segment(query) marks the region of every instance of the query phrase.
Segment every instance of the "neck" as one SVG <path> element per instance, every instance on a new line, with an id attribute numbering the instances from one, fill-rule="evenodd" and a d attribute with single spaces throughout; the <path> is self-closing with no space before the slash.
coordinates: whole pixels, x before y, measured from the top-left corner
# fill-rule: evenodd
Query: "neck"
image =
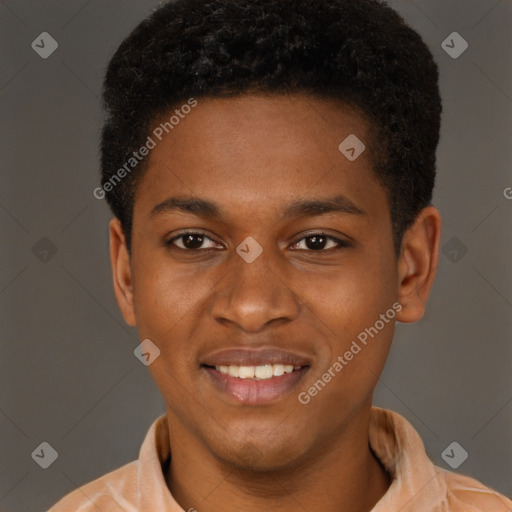
<path id="1" fill-rule="evenodd" d="M 324 450 L 290 468 L 277 471 L 253 471 L 230 466 L 220 461 L 201 443 L 180 428 L 172 428 L 169 420 L 172 457 L 166 476 L 167 485 L 174 498 L 184 510 L 198 510 L 202 512 L 237 511 L 254 512 L 268 509 L 279 512 L 294 512 L 298 509 L 332 512 L 369 512 L 387 491 L 392 479 L 369 448 L 368 438 L 370 410 L 366 409 L 351 420 L 350 429 L 346 429 Z M 184 435 L 188 437 L 187 442 L 179 442 Z"/>

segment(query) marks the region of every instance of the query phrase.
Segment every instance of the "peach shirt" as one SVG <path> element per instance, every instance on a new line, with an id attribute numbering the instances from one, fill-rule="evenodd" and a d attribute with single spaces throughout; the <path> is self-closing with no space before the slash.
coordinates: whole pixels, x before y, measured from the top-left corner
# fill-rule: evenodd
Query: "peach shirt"
<path id="1" fill-rule="evenodd" d="M 393 478 L 391 485 L 386 493 L 370 512 L 512 512 L 512 501 L 474 479 L 435 466 L 426 454 L 422 440 L 409 422 L 402 416 L 392 411 L 372 406 L 369 441 L 374 452 Z M 154 420 L 148 431 L 139 452 L 139 458 L 82 486 L 66 495 L 47 512 L 185 512 L 172 496 L 166 484 L 162 466 L 169 461 L 170 447 L 166 414 Z M 201 507 L 199 502 L 195 507 L 200 511 Z"/>

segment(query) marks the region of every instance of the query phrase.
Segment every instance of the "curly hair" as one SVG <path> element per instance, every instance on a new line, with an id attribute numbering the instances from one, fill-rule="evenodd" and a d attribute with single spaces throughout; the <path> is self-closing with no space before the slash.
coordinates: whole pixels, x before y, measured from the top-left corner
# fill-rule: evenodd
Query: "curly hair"
<path id="1" fill-rule="evenodd" d="M 407 25 L 397 12 L 380 0 L 173 0 L 160 6 L 134 29 L 118 48 L 108 66 L 103 86 L 103 100 L 106 116 L 101 138 L 102 188 L 146 140 L 153 122 L 172 108 L 192 97 L 232 97 L 250 93 L 281 94 L 306 93 L 314 97 L 332 99 L 357 109 L 372 126 L 371 159 L 374 173 L 389 197 L 395 252 L 399 254 L 403 235 L 421 210 L 431 202 L 435 178 L 436 156 L 442 108 L 438 84 L 438 68 L 430 51 L 419 34 Z M 142 162 L 115 186 L 105 187 L 105 196 L 113 214 L 121 221 L 129 252 L 136 185 L 144 172 L 146 160 Z"/>

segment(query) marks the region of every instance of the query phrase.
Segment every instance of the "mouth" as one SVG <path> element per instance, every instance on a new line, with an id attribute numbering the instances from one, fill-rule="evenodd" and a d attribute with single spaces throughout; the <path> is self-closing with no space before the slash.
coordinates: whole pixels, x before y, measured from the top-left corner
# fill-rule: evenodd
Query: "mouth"
<path id="1" fill-rule="evenodd" d="M 295 354 L 275 349 L 261 349 L 257 350 L 241 349 L 231 349 L 211 355 L 200 367 L 208 376 L 215 389 L 227 402 L 248 405 L 261 405 L 268 404 L 282 400 L 292 392 L 304 378 L 310 367 L 310 361 Z"/>
<path id="2" fill-rule="evenodd" d="M 285 374 L 291 373 L 295 371 L 299 370 L 303 367 L 299 365 L 294 366 L 285 364 L 263 364 L 265 365 L 253 366 L 239 366 L 235 365 L 223 366 L 225 365 L 215 366 L 215 370 L 224 375 L 241 379 L 250 379 L 255 381 L 271 379 L 275 377 L 279 377 Z"/>

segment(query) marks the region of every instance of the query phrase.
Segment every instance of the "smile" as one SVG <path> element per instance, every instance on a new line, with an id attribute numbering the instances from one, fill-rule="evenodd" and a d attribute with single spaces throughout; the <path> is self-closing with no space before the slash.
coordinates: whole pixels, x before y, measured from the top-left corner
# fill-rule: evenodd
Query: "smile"
<path id="1" fill-rule="evenodd" d="M 222 374 L 241 379 L 262 380 L 272 379 L 274 377 L 278 377 L 288 373 L 291 373 L 296 370 L 300 370 L 302 366 L 298 366 L 279 364 L 263 364 L 265 365 L 253 366 L 239 366 L 235 365 L 223 366 L 225 365 L 215 366 L 215 369 Z"/>
<path id="2" fill-rule="evenodd" d="M 278 364 L 265 364 L 254 366 L 221 365 L 217 366 L 202 366 L 217 393 L 230 403 L 254 406 L 266 405 L 280 401 L 293 394 L 293 391 L 297 389 L 310 368 L 309 366 L 297 366 Z"/>

